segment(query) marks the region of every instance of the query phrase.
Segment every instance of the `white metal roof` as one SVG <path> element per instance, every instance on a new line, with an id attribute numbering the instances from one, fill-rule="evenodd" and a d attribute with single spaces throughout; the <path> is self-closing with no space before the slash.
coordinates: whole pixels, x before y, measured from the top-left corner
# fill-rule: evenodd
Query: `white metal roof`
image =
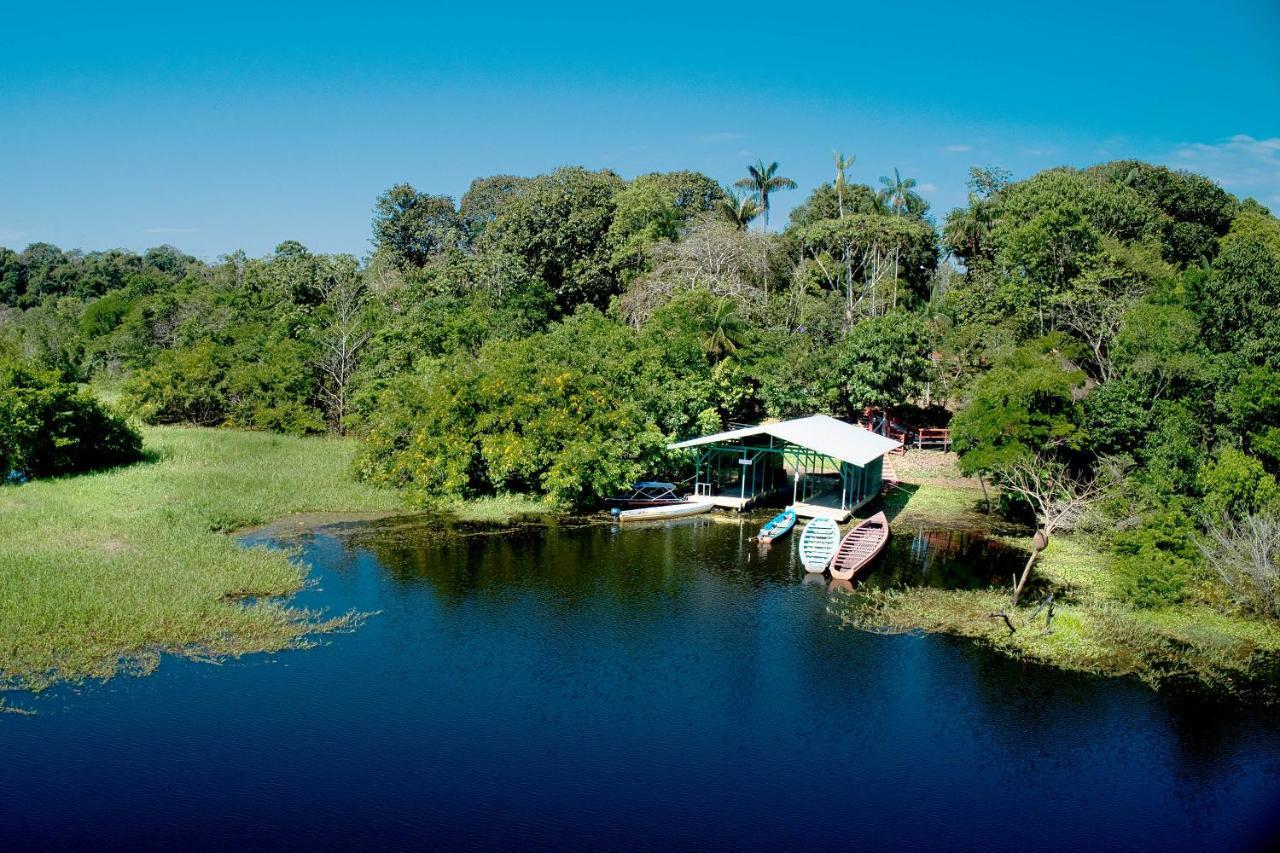
<path id="1" fill-rule="evenodd" d="M 825 415 L 814 415 L 808 417 L 728 431 L 670 444 L 669 449 L 687 448 L 725 441 L 740 440 L 759 435 L 768 435 L 854 465 L 862 466 L 901 446 L 901 442 L 877 434 L 865 429 Z"/>

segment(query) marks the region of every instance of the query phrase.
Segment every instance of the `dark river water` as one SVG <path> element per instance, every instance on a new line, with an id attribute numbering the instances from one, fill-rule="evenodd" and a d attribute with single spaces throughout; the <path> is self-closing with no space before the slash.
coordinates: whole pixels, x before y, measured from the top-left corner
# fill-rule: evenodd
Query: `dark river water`
<path id="1" fill-rule="evenodd" d="M 400 520 L 329 528 L 296 539 L 318 583 L 298 598 L 306 606 L 373 612 L 363 627 L 312 650 L 253 656 L 219 665 L 165 659 L 155 675 L 7 698 L 36 716 L 0 715 L 0 844 L 5 848 L 274 848 L 731 849 L 1264 850 L 1280 837 L 1280 723 L 1273 712 L 1253 712 L 1150 691 L 1135 683 L 1085 678 L 1024 666 L 949 638 L 870 634 L 843 628 L 831 612 L 844 594 L 803 580 L 792 535 L 764 552 L 748 540 L 759 524 L 701 518 L 665 526 L 530 528 L 504 535 L 444 535 L 432 524 Z M 1016 557 L 954 533 L 899 530 L 870 582 L 975 585 L 1006 576 Z M 256 534 L 250 542 L 280 544 L 277 534 Z"/>

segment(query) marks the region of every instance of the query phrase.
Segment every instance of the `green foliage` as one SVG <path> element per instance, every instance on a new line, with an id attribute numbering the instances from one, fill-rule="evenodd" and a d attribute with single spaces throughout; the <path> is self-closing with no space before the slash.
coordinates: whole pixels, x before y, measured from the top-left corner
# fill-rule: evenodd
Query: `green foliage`
<path id="1" fill-rule="evenodd" d="M 835 186 L 830 183 L 823 183 L 813 190 L 806 200 L 792 209 L 789 216 L 790 228 L 802 228 L 823 220 L 840 218 L 840 199 Z M 884 210 L 872 188 L 864 184 L 853 184 L 845 183 L 842 190 L 844 214 L 885 214 Z"/>
<path id="2" fill-rule="evenodd" d="M 485 345 L 474 360 L 447 360 L 428 372 L 417 386 L 400 384 L 391 389 L 379 409 L 385 413 L 369 433 L 368 447 L 359 463 L 360 474 L 370 481 L 400 485 L 419 504 L 460 496 L 529 491 L 544 494 L 566 507 L 588 506 L 646 473 L 661 458 L 663 438 L 638 398 L 624 393 L 636 352 L 635 334 L 594 312 L 573 317 L 548 333 L 517 341 L 494 341 Z"/>
<path id="3" fill-rule="evenodd" d="M 1236 353 L 1253 363 L 1280 369 L 1280 221 L 1268 215 L 1246 211 L 1235 218 L 1227 235 L 1222 239 L 1219 253 L 1213 264 L 1212 274 L 1202 279 L 1196 301 L 1208 344 L 1216 351 Z"/>
<path id="4" fill-rule="evenodd" d="M 462 198 L 459 207 L 459 221 L 463 232 L 468 243 L 474 243 L 497 214 L 506 201 L 522 192 L 530 184 L 530 179 L 509 175 L 497 175 L 474 180 Z"/>
<path id="5" fill-rule="evenodd" d="M 1085 173 L 1095 174 L 1120 185 L 1133 188 L 1165 214 L 1160 224 L 1164 258 L 1172 263 L 1183 264 L 1212 259 L 1217 253 L 1219 237 L 1226 233 L 1237 210 L 1237 203 L 1229 194 L 1202 176 L 1132 160 L 1115 161 L 1090 168 Z"/>
<path id="6" fill-rule="evenodd" d="M 1184 397 L 1199 392 L 1208 377 L 1209 355 L 1202 342 L 1199 326 L 1194 315 L 1183 307 L 1145 301 L 1134 306 L 1125 315 L 1111 354 L 1117 371 L 1141 388 L 1143 393 L 1152 400 Z"/>
<path id="7" fill-rule="evenodd" d="M 397 184 L 377 198 L 373 223 L 374 242 L 379 250 L 387 252 L 402 269 L 423 266 L 434 256 L 456 244 L 461 236 L 461 228 L 452 198 L 421 193 L 408 184 Z"/>
<path id="8" fill-rule="evenodd" d="M 1200 470 L 1197 484 L 1203 495 L 1200 507 L 1202 513 L 1210 525 L 1226 517 L 1241 518 L 1249 514 L 1280 512 L 1280 486 L 1275 477 L 1267 472 L 1260 461 L 1236 449 L 1222 448 L 1212 462 Z"/>
<path id="9" fill-rule="evenodd" d="M 917 316 L 904 313 L 893 313 L 864 320 L 855 325 L 848 335 L 828 356 L 829 370 L 825 384 L 826 396 L 833 410 L 852 420 L 867 406 L 883 408 L 904 404 L 920 394 L 931 370 L 929 335 L 922 320 Z"/>
<path id="10" fill-rule="evenodd" d="M 779 165 L 776 161 L 766 164 L 761 158 L 756 164 L 747 166 L 748 176 L 737 181 L 734 186 L 754 193 L 760 209 L 763 214 L 765 229 L 768 229 L 771 194 L 778 191 L 795 189 L 797 185 L 794 180 L 778 174 Z"/>
<path id="11" fill-rule="evenodd" d="M 89 394 L 78 391 L 75 385 L 64 381 L 55 374 L 15 362 L 0 363 L 0 473 L 5 477 L 15 471 L 26 477 L 48 477 L 128 464 L 141 458 L 141 438 L 122 418 L 108 411 Z"/>
<path id="12" fill-rule="evenodd" d="M 1270 462 L 1273 473 L 1280 468 L 1280 373 L 1273 369 L 1255 367 L 1245 371 L 1236 378 L 1224 395 L 1225 414 L 1232 431 L 1240 439 L 1243 450 Z"/>
<path id="13" fill-rule="evenodd" d="M 1147 516 L 1138 527 L 1114 534 L 1112 539 L 1115 556 L 1111 568 L 1116 595 L 1138 607 L 1151 608 L 1175 604 L 1185 597 L 1188 585 L 1193 578 L 1200 558 L 1196 543 L 1196 529 L 1186 505 L 1175 503 Z"/>
<path id="14" fill-rule="evenodd" d="M 899 279 L 905 284 L 901 296 L 905 302 L 913 295 L 918 301 L 927 298 L 929 283 L 937 263 L 937 237 L 931 226 L 905 217 L 894 217 L 881 214 L 847 214 L 844 218 L 820 220 L 813 224 L 796 230 L 795 236 L 806 253 L 813 257 L 824 273 L 828 286 L 843 290 L 851 285 L 857 291 L 888 278 L 895 284 Z M 853 283 L 843 280 L 852 271 Z"/>
<path id="15" fill-rule="evenodd" d="M 518 192 L 506 200 L 478 243 L 477 249 L 516 278 L 541 282 L 553 297 L 561 313 L 570 313 L 579 303 L 604 307 L 620 287 L 612 265 L 612 254 L 607 237 L 613 222 L 616 193 L 623 188 L 623 181 L 611 171 L 591 172 L 581 168 L 566 168 L 533 179 Z"/>
<path id="16" fill-rule="evenodd" d="M 614 216 L 607 235 L 607 240 L 612 248 L 611 263 L 624 283 L 646 269 L 650 247 L 659 242 L 677 240 L 691 216 L 713 210 L 725 197 L 724 192 L 714 180 L 696 172 L 673 172 L 641 175 L 616 193 Z"/>
<path id="17" fill-rule="evenodd" d="M 961 470 L 967 474 L 993 471 L 1042 451 L 1079 450 L 1085 441 L 1077 395 L 1084 386 L 1085 376 L 1070 360 L 1070 353 L 1062 336 L 1052 335 L 1017 348 L 976 382 L 970 400 L 952 421 L 952 435 Z"/>

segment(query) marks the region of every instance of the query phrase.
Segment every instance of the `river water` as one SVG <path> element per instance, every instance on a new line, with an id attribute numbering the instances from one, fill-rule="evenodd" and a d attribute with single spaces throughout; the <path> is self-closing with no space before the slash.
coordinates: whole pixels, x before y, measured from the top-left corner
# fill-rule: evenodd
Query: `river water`
<path id="1" fill-rule="evenodd" d="M 252 656 L 220 665 L 165 659 L 156 674 L 8 699 L 36 716 L 0 715 L 0 838 L 6 848 L 288 848 L 383 847 L 578 849 L 1265 849 L 1280 837 L 1280 722 L 1274 715 L 1153 692 L 1135 683 L 1079 677 L 1014 663 L 962 642 L 934 636 L 876 635 L 843 628 L 832 613 L 844 594 L 804 580 L 791 536 L 763 551 L 749 539 L 760 522 L 701 518 L 652 527 L 530 526 L 493 536 L 411 519 L 334 526 L 291 536 L 272 530 L 248 536 L 247 544 L 299 548 L 317 583 L 297 598 L 305 606 L 372 613 L 359 631 L 328 637 L 318 649 Z M 897 529 L 869 582 L 975 586 L 1006 577 L 1019 558 L 965 535 Z"/>

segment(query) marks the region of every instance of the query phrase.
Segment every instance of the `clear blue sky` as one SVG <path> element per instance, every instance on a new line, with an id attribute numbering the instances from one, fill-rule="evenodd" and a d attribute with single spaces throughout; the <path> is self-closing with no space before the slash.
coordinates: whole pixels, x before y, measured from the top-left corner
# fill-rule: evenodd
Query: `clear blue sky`
<path id="1" fill-rule="evenodd" d="M 1134 157 L 1192 168 L 1280 210 L 1280 3 L 1275 0 L 1037 3 L 773 3 L 528 4 L 458 3 L 439 11 L 427 3 L 306 4 L 291 8 L 260 2 L 65 5 L 25 3 L 6 10 L 0 57 L 0 246 L 44 240 L 87 249 L 175 244 L 207 259 L 237 248 L 259 255 L 288 238 L 320 251 L 367 252 L 371 206 L 378 193 L 397 181 L 459 197 L 474 176 L 502 173 L 534 174 L 568 163 L 611 168 L 625 175 L 691 167 L 727 183 L 758 157 L 777 159 L 802 190 L 777 196 L 775 223 L 816 184 L 830 178 L 833 148 L 858 155 L 851 177 L 871 183 L 894 167 L 917 178 L 939 217 L 962 200 L 969 165 L 1002 164 L 1021 178 L 1047 166 Z"/>

